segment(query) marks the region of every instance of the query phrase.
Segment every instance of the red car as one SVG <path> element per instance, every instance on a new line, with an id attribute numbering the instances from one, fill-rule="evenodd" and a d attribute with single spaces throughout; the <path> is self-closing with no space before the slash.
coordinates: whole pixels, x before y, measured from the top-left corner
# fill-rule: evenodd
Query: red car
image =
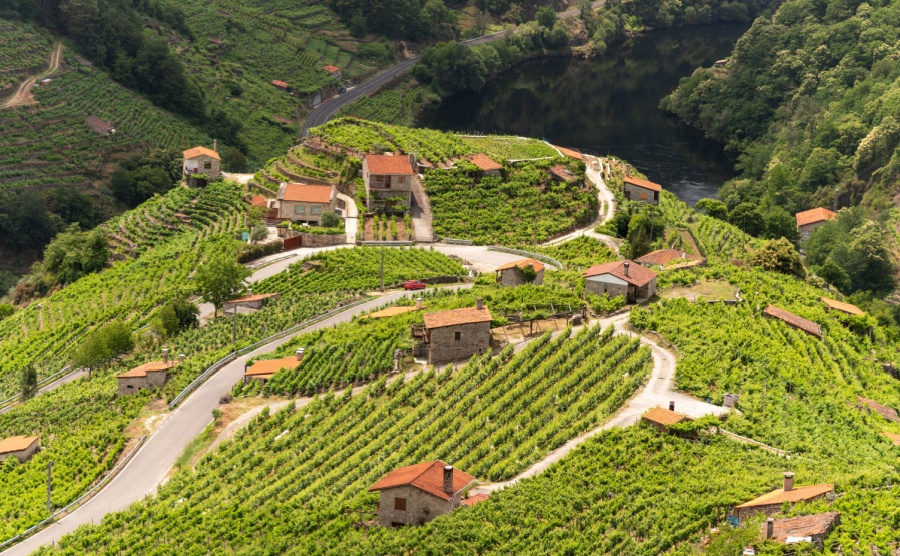
<path id="1" fill-rule="evenodd" d="M 411 280 L 403 282 L 403 288 L 406 290 L 418 290 L 426 288 L 426 284 L 419 280 Z"/>

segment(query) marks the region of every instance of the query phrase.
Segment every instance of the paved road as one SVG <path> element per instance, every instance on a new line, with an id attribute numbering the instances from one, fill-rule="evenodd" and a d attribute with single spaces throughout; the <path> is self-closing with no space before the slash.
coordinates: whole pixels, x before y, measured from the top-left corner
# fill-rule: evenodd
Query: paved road
<path id="1" fill-rule="evenodd" d="M 273 342 L 237 359 L 220 370 L 189 397 L 184 402 L 145 443 L 141 449 L 114 479 L 93 498 L 61 520 L 0 554 L 4 556 L 14 556 L 30 554 L 41 546 L 59 541 L 62 536 L 73 531 L 79 526 L 90 523 L 99 523 L 107 513 L 119 511 L 155 492 L 177 459 L 192 440 L 198 436 L 211 421 L 211 411 L 218 407 L 221 396 L 231 391 L 234 384 L 242 378 L 246 361 L 253 357 L 269 352 L 289 341 L 293 335 Z M 414 294 L 416 292 L 395 292 L 350 309 L 306 329 L 298 334 L 350 321 L 354 315 L 366 312 Z M 471 285 L 460 285 L 453 288 L 465 288 Z"/>
<path id="2" fill-rule="evenodd" d="M 38 389 L 35 395 L 36 396 L 49 392 L 58 388 L 63 385 L 74 381 L 87 375 L 87 371 L 75 371 L 58 379 Z M 6 413 L 19 405 L 19 403 L 15 403 L 0 410 L 0 414 Z"/>
<path id="3" fill-rule="evenodd" d="M 374 92 L 398 76 L 408 72 L 420 57 L 416 56 L 405 60 L 377 74 L 368 80 L 348 90 L 345 94 L 336 96 L 322 103 L 311 111 L 304 123 L 301 137 L 305 138 L 311 128 L 324 124 L 328 121 L 342 108 L 364 96 Z M 474 46 L 487 43 L 497 39 L 504 35 L 505 31 L 501 31 L 462 41 L 460 43 L 469 46 Z M 573 8 L 558 13 L 558 18 L 565 19 L 575 17 L 580 13 L 580 8 Z M 598 0 L 592 3 L 593 10 L 602 6 L 606 0 Z"/>

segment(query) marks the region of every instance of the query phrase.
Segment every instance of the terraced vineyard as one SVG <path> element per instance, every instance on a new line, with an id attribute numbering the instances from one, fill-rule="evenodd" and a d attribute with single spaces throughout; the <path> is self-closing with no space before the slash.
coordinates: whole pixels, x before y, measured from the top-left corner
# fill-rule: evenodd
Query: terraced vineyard
<path id="1" fill-rule="evenodd" d="M 571 336 L 567 333 L 553 340 L 547 335 L 515 355 L 508 348 L 500 356 L 475 359 L 459 371 L 419 373 L 407 383 L 375 384 L 358 396 L 324 397 L 300 409 L 289 408 L 271 416 L 266 411 L 233 441 L 221 445 L 215 455 L 206 455 L 196 469 L 176 474 L 160 491 L 159 495 L 122 513 L 107 516 L 103 524 L 64 539 L 62 553 L 99 553 L 124 551 L 230 551 L 263 548 L 278 554 L 291 550 L 321 552 L 321 543 L 331 544 L 348 534 L 355 517 L 343 512 L 347 508 L 373 512 L 376 498 L 365 489 L 384 473 L 397 466 L 440 457 L 481 478 L 495 480 L 509 478 L 573 436 L 596 425 L 614 412 L 646 378 L 650 355 L 637 341 L 612 335 L 612 329 L 586 328 Z M 287 527 L 281 516 L 287 512 L 304 522 Z"/>
<path id="2" fill-rule="evenodd" d="M 663 190 L 659 205 L 670 225 L 688 228 L 692 234 L 705 257 L 726 262 L 733 258 L 741 259 L 746 257 L 749 249 L 757 248 L 762 244 L 761 240 L 756 239 L 724 221 L 701 214 L 690 208 L 673 194 Z"/>
<path id="3" fill-rule="evenodd" d="M 38 73 L 47 67 L 50 57 L 51 43 L 45 35 L 41 35 L 29 25 L 19 22 L 0 19 L 0 34 L 3 38 L 0 48 L 0 102 L 5 97 L 13 93 L 24 79 Z"/>

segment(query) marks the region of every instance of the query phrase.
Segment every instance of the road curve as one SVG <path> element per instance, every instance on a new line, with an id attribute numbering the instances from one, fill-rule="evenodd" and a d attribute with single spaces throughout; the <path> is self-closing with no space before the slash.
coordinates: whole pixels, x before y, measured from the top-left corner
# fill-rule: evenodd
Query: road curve
<path id="1" fill-rule="evenodd" d="M 153 493 L 190 442 L 199 435 L 211 421 L 211 411 L 218 407 L 221 396 L 231 391 L 233 385 L 242 378 L 246 361 L 253 357 L 269 352 L 286 343 L 296 335 L 350 321 L 354 316 L 393 302 L 417 292 L 394 292 L 352 308 L 288 337 L 276 340 L 226 365 L 193 393 L 182 404 L 147 441 L 115 478 L 95 496 L 61 520 L 2 552 L 2 556 L 24 556 L 47 544 L 58 542 L 63 536 L 88 523 L 100 523 L 106 514 L 119 511 Z M 466 284 L 450 287 L 456 289 L 472 287 Z"/>

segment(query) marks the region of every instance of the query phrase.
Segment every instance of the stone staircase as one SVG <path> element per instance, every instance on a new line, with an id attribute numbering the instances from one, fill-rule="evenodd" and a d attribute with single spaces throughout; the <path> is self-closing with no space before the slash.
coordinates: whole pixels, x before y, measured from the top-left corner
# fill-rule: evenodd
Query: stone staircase
<path id="1" fill-rule="evenodd" d="M 419 178 L 414 176 L 412 187 L 412 200 L 410 208 L 410 214 L 412 222 L 415 241 L 419 242 L 430 243 L 434 242 L 434 236 L 432 224 L 432 213 L 430 201 Z"/>

